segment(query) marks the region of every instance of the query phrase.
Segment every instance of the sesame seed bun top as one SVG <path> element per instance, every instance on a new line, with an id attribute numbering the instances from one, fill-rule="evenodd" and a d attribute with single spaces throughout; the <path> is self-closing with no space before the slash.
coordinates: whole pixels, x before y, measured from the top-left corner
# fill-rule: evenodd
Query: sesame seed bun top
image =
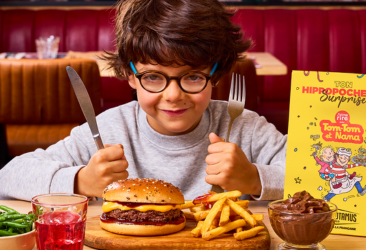
<path id="1" fill-rule="evenodd" d="M 137 178 L 133 179 L 129 179 L 117 181 L 112 183 L 106 187 L 103 193 L 103 199 L 107 201 L 131 202 L 142 203 L 157 203 L 180 204 L 184 204 L 184 197 L 180 190 L 172 184 L 165 182 L 161 180 L 153 179 L 144 179 Z"/>

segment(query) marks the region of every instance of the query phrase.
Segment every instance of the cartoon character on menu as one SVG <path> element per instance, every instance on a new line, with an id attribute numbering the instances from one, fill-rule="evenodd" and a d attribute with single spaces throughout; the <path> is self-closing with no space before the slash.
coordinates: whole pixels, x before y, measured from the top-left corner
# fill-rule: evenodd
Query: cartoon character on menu
<path id="1" fill-rule="evenodd" d="M 336 162 L 334 150 L 332 146 L 326 146 L 322 148 L 321 149 L 322 144 L 320 142 L 312 146 L 315 148 L 315 152 L 312 155 L 318 164 L 320 164 L 321 168 L 320 167 L 319 173 L 320 177 L 325 180 L 330 180 L 332 177 L 331 181 L 333 186 L 337 184 L 335 182 L 335 178 L 334 174 L 330 173 L 326 174 L 325 170 L 330 167 L 330 166 Z M 320 148 L 319 154 L 319 158 L 317 155 L 317 152 Z"/>
<path id="2" fill-rule="evenodd" d="M 325 178 L 329 178 L 330 174 L 333 174 L 335 178 L 337 187 L 335 189 L 334 185 L 330 185 L 331 189 L 328 193 L 324 198 L 325 201 L 329 201 L 336 195 L 349 192 L 355 187 L 360 195 L 363 196 L 366 192 L 366 184 L 363 189 L 360 183 L 363 177 L 357 177 L 355 172 L 350 176 L 346 170 L 346 169 L 355 167 L 362 166 L 361 164 L 348 164 L 352 155 L 351 151 L 347 151 L 346 149 L 341 147 L 337 151 L 336 156 L 335 154 L 336 162 L 328 166 L 325 170 Z"/>

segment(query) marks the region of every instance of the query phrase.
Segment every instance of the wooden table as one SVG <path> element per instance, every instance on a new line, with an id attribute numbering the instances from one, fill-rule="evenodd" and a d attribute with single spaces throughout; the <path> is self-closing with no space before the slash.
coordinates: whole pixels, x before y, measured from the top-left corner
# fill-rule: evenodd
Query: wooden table
<path id="1" fill-rule="evenodd" d="M 249 59 L 250 58 L 256 60 L 257 63 L 261 66 L 260 68 L 256 68 L 256 74 L 261 76 L 266 75 L 286 75 L 287 73 L 287 66 L 271 54 L 267 52 L 249 52 L 251 53 L 246 53 Z M 105 61 L 101 60 L 97 60 L 97 63 L 99 67 L 101 77 L 114 77 L 114 72 L 110 69 L 106 69 L 107 65 Z"/>
<path id="2" fill-rule="evenodd" d="M 364 250 L 366 243 L 366 238 L 362 237 L 339 235 L 331 235 L 322 242 L 328 250 L 344 250 L 348 249 L 357 250 Z M 264 213 L 264 222 L 268 229 L 271 237 L 271 245 L 270 249 L 273 250 L 277 249 L 277 245 L 282 241 L 275 233 L 272 229 L 269 221 L 267 209 L 268 201 L 251 201 L 249 208 L 254 213 Z M 0 200 L 0 204 L 8 206 L 13 208 L 17 210 L 22 213 L 26 213 L 31 210 L 31 206 L 30 202 L 20 201 L 8 201 Z M 88 218 L 102 214 L 102 201 L 90 201 L 88 209 Z M 84 246 L 84 250 L 91 249 L 90 247 Z M 37 250 L 36 246 L 33 250 Z"/>
<path id="3" fill-rule="evenodd" d="M 261 66 L 260 68 L 256 68 L 256 71 L 257 75 L 286 75 L 287 73 L 287 66 L 284 64 L 278 59 L 271 54 L 267 52 L 249 52 L 245 54 L 247 54 L 248 58 L 251 58 L 255 60 Z"/>

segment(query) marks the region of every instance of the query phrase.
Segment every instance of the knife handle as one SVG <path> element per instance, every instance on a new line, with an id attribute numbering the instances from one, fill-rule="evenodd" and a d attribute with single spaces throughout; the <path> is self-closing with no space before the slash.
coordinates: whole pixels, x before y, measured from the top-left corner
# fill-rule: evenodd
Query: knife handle
<path id="1" fill-rule="evenodd" d="M 99 134 L 95 136 L 93 136 L 93 137 L 96 145 L 98 149 L 98 150 L 103 149 L 104 149 L 104 146 L 101 138 Z"/>

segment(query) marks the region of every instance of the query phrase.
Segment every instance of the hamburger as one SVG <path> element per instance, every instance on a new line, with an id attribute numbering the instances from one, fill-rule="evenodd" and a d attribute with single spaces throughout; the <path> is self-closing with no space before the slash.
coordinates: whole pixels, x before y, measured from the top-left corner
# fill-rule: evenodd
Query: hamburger
<path id="1" fill-rule="evenodd" d="M 112 183 L 106 187 L 103 193 L 103 212 L 100 218 L 100 224 L 102 228 L 110 232 L 119 234 L 143 236 L 161 235 L 170 234 L 182 230 L 185 226 L 186 221 L 180 206 L 184 203 L 184 196 L 178 188 L 169 183 L 160 180 L 152 179 L 140 179 L 136 178 L 117 181 Z"/>

